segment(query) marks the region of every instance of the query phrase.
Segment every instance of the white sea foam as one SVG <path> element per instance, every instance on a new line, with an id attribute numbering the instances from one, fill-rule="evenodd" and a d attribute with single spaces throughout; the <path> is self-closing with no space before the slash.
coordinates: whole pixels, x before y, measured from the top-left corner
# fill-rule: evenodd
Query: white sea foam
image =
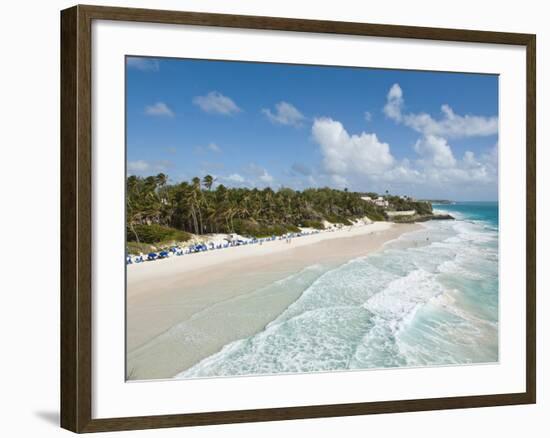
<path id="1" fill-rule="evenodd" d="M 280 315 L 257 334 L 228 344 L 218 352 L 179 374 L 178 378 L 214 376 L 303 372 L 329 370 L 489 362 L 498 360 L 498 233 L 484 223 L 440 221 L 427 224 L 423 230 L 407 234 L 387 245 L 384 251 L 354 260 L 322 274 L 307 284 L 299 298 Z M 292 279 L 293 285 L 300 281 L 301 274 Z"/>

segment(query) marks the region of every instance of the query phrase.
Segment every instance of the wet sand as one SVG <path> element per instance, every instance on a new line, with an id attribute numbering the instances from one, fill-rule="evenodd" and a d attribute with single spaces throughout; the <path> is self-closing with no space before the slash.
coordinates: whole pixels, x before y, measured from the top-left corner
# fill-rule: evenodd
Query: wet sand
<path id="1" fill-rule="evenodd" d="M 368 254 L 381 248 L 385 242 L 395 239 L 404 233 L 418 229 L 421 225 L 379 222 L 371 224 L 296 238 L 289 244 L 283 240 L 182 256 L 154 262 L 127 266 L 127 373 L 129 379 L 147 379 L 170 378 L 219 350 L 228 343 L 257 333 L 295 301 L 308 286 L 324 272 L 351 259 Z M 283 280 L 305 269 L 298 283 Z"/>

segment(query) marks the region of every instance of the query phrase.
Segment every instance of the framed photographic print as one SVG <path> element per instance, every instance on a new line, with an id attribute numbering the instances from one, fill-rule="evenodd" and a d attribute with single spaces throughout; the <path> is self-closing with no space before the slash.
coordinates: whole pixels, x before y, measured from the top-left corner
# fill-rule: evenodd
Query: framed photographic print
<path id="1" fill-rule="evenodd" d="M 61 427 L 77 432 L 137 429 L 535 403 L 535 36 L 526 34 L 86 6 L 76 6 L 61 12 L 61 217 Z"/>

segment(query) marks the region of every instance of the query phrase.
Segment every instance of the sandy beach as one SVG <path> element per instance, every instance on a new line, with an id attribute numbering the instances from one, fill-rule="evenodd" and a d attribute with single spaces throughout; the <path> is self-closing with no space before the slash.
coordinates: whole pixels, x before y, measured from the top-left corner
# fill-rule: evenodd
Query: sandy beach
<path id="1" fill-rule="evenodd" d="M 261 330 L 298 298 L 308 284 L 290 286 L 283 281 L 294 274 L 306 269 L 303 281 L 311 283 L 330 267 L 339 265 L 353 258 L 368 254 L 381 248 L 385 242 L 392 240 L 404 233 L 418 229 L 420 225 L 377 222 L 368 225 L 348 227 L 332 232 L 326 232 L 294 239 L 289 244 L 284 240 L 175 257 L 148 263 L 129 265 L 127 273 L 127 350 L 128 360 L 127 373 L 129 379 L 170 378 L 216 352 L 228 343 L 254 334 Z"/>

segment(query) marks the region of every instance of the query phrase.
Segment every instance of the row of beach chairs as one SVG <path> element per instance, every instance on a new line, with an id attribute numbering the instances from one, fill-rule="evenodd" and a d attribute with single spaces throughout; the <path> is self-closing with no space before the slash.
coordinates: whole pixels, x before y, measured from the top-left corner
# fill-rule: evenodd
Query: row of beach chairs
<path id="1" fill-rule="evenodd" d="M 281 236 L 272 236 L 266 238 L 239 239 L 216 244 L 212 242 L 208 243 L 200 243 L 192 245 L 186 248 L 176 246 L 156 252 L 151 252 L 146 255 L 141 254 L 137 256 L 127 255 L 126 260 L 126 264 L 142 263 L 148 261 L 153 261 L 167 258 L 173 256 L 179 256 L 196 253 L 215 250 L 219 250 L 237 246 L 258 244 L 262 244 L 265 242 L 280 240 L 285 240 L 319 233 L 320 231 L 316 230 L 316 231 L 307 232 L 291 233 Z"/>

